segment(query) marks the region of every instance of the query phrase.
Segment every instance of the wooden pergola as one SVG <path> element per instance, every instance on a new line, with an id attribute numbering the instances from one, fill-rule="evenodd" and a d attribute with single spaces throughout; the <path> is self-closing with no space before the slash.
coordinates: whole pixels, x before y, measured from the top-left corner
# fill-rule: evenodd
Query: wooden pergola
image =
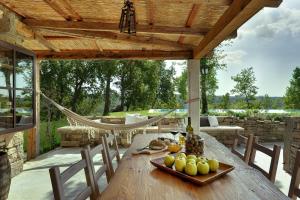
<path id="1" fill-rule="evenodd" d="M 34 52 L 38 59 L 158 59 L 188 59 L 189 83 L 189 99 L 200 99 L 200 58 L 208 54 L 223 41 L 236 36 L 238 28 L 258 12 L 265 7 L 278 7 L 283 0 L 132 0 L 136 9 L 137 21 L 137 35 L 131 35 L 120 33 L 118 27 L 123 0 L 36 0 L 32 1 L 24 0 L 0 0 L 0 39 L 15 45 L 21 46 Z M 200 101 L 193 101 L 190 106 L 189 114 L 192 118 L 192 125 L 199 132 Z M 36 79 L 39 83 L 39 68 L 37 64 Z M 37 83 L 36 91 L 40 91 Z M 37 100 L 40 97 L 37 92 Z"/>

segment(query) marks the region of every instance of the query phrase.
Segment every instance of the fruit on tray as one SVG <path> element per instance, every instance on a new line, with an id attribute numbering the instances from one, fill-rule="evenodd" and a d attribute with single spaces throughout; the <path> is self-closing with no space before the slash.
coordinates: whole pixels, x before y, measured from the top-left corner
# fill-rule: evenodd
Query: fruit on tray
<path id="1" fill-rule="evenodd" d="M 186 173 L 187 175 L 194 176 L 198 174 L 201 175 L 205 175 L 210 173 L 208 172 L 215 172 L 218 170 L 219 166 L 219 161 L 215 159 L 208 159 L 204 156 L 201 156 L 197 157 L 194 155 L 190 155 L 186 156 L 185 153 L 179 153 L 174 157 L 173 155 L 169 155 L 164 158 L 164 162 L 165 166 L 172 168 L 174 164 L 176 171 Z"/>
<path id="2" fill-rule="evenodd" d="M 186 159 L 182 157 L 179 157 L 175 159 L 175 167 L 176 171 L 183 172 L 185 167 L 186 167 Z"/>
<path id="3" fill-rule="evenodd" d="M 182 157 L 186 158 L 186 154 L 182 152 L 178 154 L 177 153 L 176 158 L 178 157 Z"/>
<path id="4" fill-rule="evenodd" d="M 172 167 L 175 161 L 175 160 L 174 156 L 170 155 L 166 156 L 164 160 L 164 164 L 168 167 Z"/>
<path id="5" fill-rule="evenodd" d="M 199 161 L 197 164 L 197 169 L 199 174 L 204 175 L 208 174 L 210 170 L 209 165 L 207 162 L 203 161 Z"/>
<path id="6" fill-rule="evenodd" d="M 214 159 L 210 160 L 208 160 L 209 167 L 211 172 L 216 172 L 219 167 L 219 163 L 218 160 Z"/>
<path id="7" fill-rule="evenodd" d="M 187 163 L 185 169 L 185 173 L 189 175 L 193 176 L 197 175 L 197 167 L 195 162 L 189 162 L 191 163 Z"/>
<path id="8" fill-rule="evenodd" d="M 196 164 L 196 161 L 195 160 L 190 158 L 191 159 L 187 159 L 186 162 L 187 163 L 192 163 Z"/>
<path id="9" fill-rule="evenodd" d="M 193 154 L 189 155 L 188 154 L 187 159 L 194 159 L 196 161 L 197 158 L 196 155 L 191 155 Z"/>
<path id="10" fill-rule="evenodd" d="M 175 143 L 172 143 L 168 145 L 168 151 L 170 151 L 172 153 L 176 153 L 181 150 L 181 146 L 180 145 Z"/>

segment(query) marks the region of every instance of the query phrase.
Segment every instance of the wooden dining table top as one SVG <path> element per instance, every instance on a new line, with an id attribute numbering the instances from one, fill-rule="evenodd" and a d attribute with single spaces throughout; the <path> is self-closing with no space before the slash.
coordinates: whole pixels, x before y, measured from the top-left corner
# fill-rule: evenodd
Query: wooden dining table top
<path id="1" fill-rule="evenodd" d="M 168 137 L 172 138 L 171 134 L 159 134 L 136 135 L 132 144 L 124 155 L 118 168 L 114 176 L 107 187 L 101 195 L 100 199 L 106 200 L 110 199 L 131 200 L 188 200 L 196 199 L 211 200 L 235 200 L 239 199 L 248 200 L 254 200 L 258 199 L 269 200 L 289 199 L 275 185 L 262 175 L 262 173 L 244 163 L 242 160 L 235 155 L 227 148 L 213 137 L 205 133 L 200 132 L 200 136 L 204 139 L 204 154 L 209 158 L 215 158 L 222 162 L 232 165 L 236 168 L 226 175 L 204 186 L 199 186 L 176 177 L 158 169 L 151 164 L 150 160 L 168 155 L 164 152 L 150 155 L 131 155 L 138 148 L 144 147 L 148 145 L 150 141 L 158 137 Z"/>

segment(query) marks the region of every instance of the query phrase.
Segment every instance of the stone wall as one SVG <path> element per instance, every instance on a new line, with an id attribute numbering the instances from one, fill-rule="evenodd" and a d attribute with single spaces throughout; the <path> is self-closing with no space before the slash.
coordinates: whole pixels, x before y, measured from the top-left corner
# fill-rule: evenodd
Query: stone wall
<path id="1" fill-rule="evenodd" d="M 285 169 L 288 173 L 292 173 L 294 165 L 296 154 L 297 152 L 300 148 L 300 117 L 291 117 L 287 122 L 287 132 L 284 138 L 284 158 L 283 156 L 284 162 L 284 171 Z"/>
<path id="2" fill-rule="evenodd" d="M 12 177 L 13 177 L 22 172 L 23 168 L 23 153 L 24 155 L 23 147 L 23 143 L 24 141 L 23 136 L 23 132 L 16 132 L 18 133 L 4 135 L 0 135 L 0 149 L 4 148 L 7 149 L 9 160 L 11 165 L 11 169 Z"/>
<path id="3" fill-rule="evenodd" d="M 269 120 L 260 120 L 256 118 L 238 119 L 240 118 L 232 117 L 218 117 L 219 125 L 230 126 L 239 126 L 243 128 L 244 128 L 244 133 L 245 135 L 254 134 L 254 135 L 259 137 L 259 141 L 262 142 L 270 142 L 283 141 L 284 136 L 286 132 L 286 122 L 273 121 Z"/>

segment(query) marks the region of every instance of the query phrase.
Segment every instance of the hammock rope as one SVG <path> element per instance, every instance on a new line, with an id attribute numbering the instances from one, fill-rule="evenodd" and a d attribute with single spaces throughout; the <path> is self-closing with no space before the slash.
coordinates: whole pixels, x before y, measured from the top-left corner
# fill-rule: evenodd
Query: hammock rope
<path id="1" fill-rule="evenodd" d="M 171 113 L 177 109 L 175 109 L 171 110 L 161 115 L 154 117 L 150 119 L 139 122 L 127 124 L 112 124 L 97 122 L 80 115 L 79 115 L 72 111 L 60 105 L 53 100 L 48 97 L 41 92 L 40 94 L 49 102 L 59 109 L 63 114 L 67 116 L 69 122 L 73 122 L 69 124 L 78 124 L 86 126 L 94 127 L 94 128 L 112 131 L 132 130 L 150 125 L 159 121 L 163 119 L 163 118 Z"/>

